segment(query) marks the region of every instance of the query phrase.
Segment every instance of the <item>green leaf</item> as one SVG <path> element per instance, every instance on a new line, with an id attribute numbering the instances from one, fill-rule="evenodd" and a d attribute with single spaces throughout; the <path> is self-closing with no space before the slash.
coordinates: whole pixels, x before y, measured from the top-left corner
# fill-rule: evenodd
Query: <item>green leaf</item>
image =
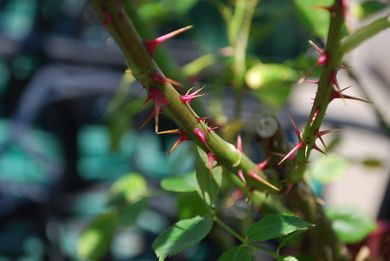
<path id="1" fill-rule="evenodd" d="M 246 250 L 244 246 L 238 246 L 229 250 L 222 255 L 218 260 L 219 261 L 248 261 L 252 260 L 250 255 L 248 251 Z"/>
<path id="2" fill-rule="evenodd" d="M 315 162 L 314 162 L 309 171 L 314 179 L 321 183 L 326 184 L 334 182 L 341 178 L 345 174 L 348 169 L 350 165 L 350 161 L 349 160 L 335 154 L 330 153 L 326 156 L 322 157 Z"/>
<path id="3" fill-rule="evenodd" d="M 281 243 L 279 245 L 277 249 L 278 249 L 278 251 L 283 247 L 290 243 L 293 240 L 305 231 L 307 230 L 307 228 L 303 228 L 301 229 L 300 229 L 296 231 L 285 237 Z"/>
<path id="4" fill-rule="evenodd" d="M 338 206 L 327 209 L 325 213 L 327 217 L 333 221 L 332 226 L 341 240 L 345 243 L 356 243 L 362 240 L 377 228 L 375 222 L 368 213 L 361 209 L 353 206 Z"/>
<path id="5" fill-rule="evenodd" d="M 196 175 L 198 182 L 199 187 L 198 192 L 200 196 L 209 207 L 215 208 L 215 203 L 217 199 L 220 189 L 222 181 L 222 167 L 214 167 L 210 173 L 209 165 L 209 161 L 207 155 L 201 148 L 197 147 L 198 151 L 197 163 L 196 170 Z"/>
<path id="6" fill-rule="evenodd" d="M 252 67 L 248 70 L 245 76 L 246 82 L 251 89 L 260 89 L 270 85 L 270 84 L 274 84 L 277 82 L 286 82 L 291 83 L 299 78 L 298 72 L 290 67 L 283 64 L 274 64 L 270 63 L 270 64 L 257 63 Z"/>
<path id="7" fill-rule="evenodd" d="M 161 186 L 164 190 L 176 192 L 190 192 L 197 191 L 197 187 L 198 187 L 197 183 L 196 172 L 194 171 L 190 173 L 189 174 L 177 177 L 172 177 L 163 179 L 161 182 Z"/>
<path id="8" fill-rule="evenodd" d="M 148 197 L 144 197 L 142 198 L 136 202 L 130 205 L 126 206 L 118 212 L 118 225 L 122 227 L 129 227 L 133 225 L 136 221 L 140 213 L 147 207 L 148 203 Z"/>
<path id="9" fill-rule="evenodd" d="M 181 219 L 188 219 L 197 216 L 208 215 L 209 211 L 197 192 L 190 192 L 186 193 L 182 193 L 178 194 L 177 199 L 177 207 L 178 217 Z"/>
<path id="10" fill-rule="evenodd" d="M 100 260 L 104 256 L 107 251 L 110 244 L 113 233 L 115 228 L 116 220 L 116 215 L 115 211 L 103 214 L 95 218 L 89 225 L 78 240 L 77 249 L 78 257 L 82 260 Z"/>
<path id="11" fill-rule="evenodd" d="M 334 2 L 331 0 L 315 0 L 317 1 L 309 0 L 294 0 L 295 5 L 299 15 L 299 17 L 304 24 L 306 26 L 317 36 L 322 38 L 326 38 L 328 32 L 330 21 L 330 15 L 328 11 L 319 8 L 315 8 L 312 6 L 331 6 Z"/>
<path id="12" fill-rule="evenodd" d="M 159 261 L 163 261 L 166 257 L 174 255 L 180 252 L 197 243 L 207 236 L 211 229 L 213 224 L 213 218 L 206 216 L 198 216 L 193 218 L 179 221 L 174 225 L 165 231 L 156 239 L 152 245 L 152 247 L 159 259 Z"/>
<path id="13" fill-rule="evenodd" d="M 292 256 L 279 256 L 277 259 L 277 261 L 299 261 L 298 259 Z"/>
<path id="14" fill-rule="evenodd" d="M 108 192 L 108 204 L 112 205 L 113 204 L 131 204 L 137 201 L 148 194 L 148 190 L 147 186 L 146 181 L 142 175 L 135 173 L 131 173 L 123 176 L 115 182 L 110 188 Z"/>
<path id="15" fill-rule="evenodd" d="M 268 215 L 259 221 L 253 224 L 249 229 L 247 235 L 250 239 L 258 241 L 264 241 L 286 235 L 300 229 L 307 227 L 313 226 L 313 224 L 308 223 L 295 216 L 286 214 L 276 214 L 274 215 Z"/>

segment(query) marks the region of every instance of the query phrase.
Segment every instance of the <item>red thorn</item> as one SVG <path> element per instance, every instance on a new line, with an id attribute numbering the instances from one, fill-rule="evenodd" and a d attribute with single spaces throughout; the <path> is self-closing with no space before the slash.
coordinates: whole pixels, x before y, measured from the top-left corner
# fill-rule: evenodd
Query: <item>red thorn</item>
<path id="1" fill-rule="evenodd" d="M 242 144 L 242 140 L 240 135 L 238 135 L 237 138 L 237 149 L 241 152 L 243 152 Z"/>
<path id="2" fill-rule="evenodd" d="M 169 83 L 174 86 L 181 88 L 182 88 L 184 87 L 182 83 L 181 85 L 181 83 L 171 79 L 167 78 L 165 78 L 165 81 Z"/>
<path id="3" fill-rule="evenodd" d="M 287 159 L 291 159 L 290 157 L 298 150 L 304 146 L 304 144 L 301 140 L 300 142 L 298 142 L 294 148 L 290 150 L 291 151 L 284 156 L 284 158 L 277 164 L 279 165 Z"/>
<path id="4" fill-rule="evenodd" d="M 319 148 L 315 143 L 313 146 L 313 150 L 314 149 L 325 155 L 327 154 Z"/>
<path id="5" fill-rule="evenodd" d="M 286 154 L 276 153 L 277 152 L 272 152 L 273 155 L 279 156 L 283 158 L 286 157 Z M 289 159 L 293 161 L 295 160 L 295 156 L 293 155 L 291 155 L 286 158 Z"/>
<path id="6" fill-rule="evenodd" d="M 250 177 L 261 182 L 262 183 L 274 189 L 275 190 L 279 191 L 279 189 L 261 177 L 260 177 L 258 173 L 254 171 L 251 171 L 248 173 L 249 177 Z"/>
<path id="7" fill-rule="evenodd" d="M 148 95 L 146 99 L 142 105 L 141 106 L 139 110 L 140 112 L 142 110 L 147 103 L 151 100 L 153 100 L 152 96 L 151 96 L 149 92 Z"/>
<path id="8" fill-rule="evenodd" d="M 157 71 L 153 71 L 150 76 L 151 76 L 151 79 L 156 83 L 160 85 L 164 85 L 166 81 L 166 79 L 161 73 Z"/>
<path id="9" fill-rule="evenodd" d="M 208 133 L 209 132 L 214 131 L 214 130 L 220 128 L 217 126 L 215 127 L 211 127 L 207 128 Z"/>
<path id="10" fill-rule="evenodd" d="M 341 91 L 337 80 L 337 73 L 334 71 L 332 71 L 329 78 L 328 85 L 335 85 L 337 89 L 340 92 Z"/>
<path id="11" fill-rule="evenodd" d="M 156 113 L 154 110 L 149 116 L 139 128 L 140 131 L 152 118 L 156 117 Z M 160 108 L 160 112 L 158 113 L 164 113 Z"/>
<path id="12" fill-rule="evenodd" d="M 300 132 L 298 128 L 290 115 L 289 113 L 288 115 L 293 126 L 293 127 L 298 139 L 301 139 L 300 134 Z"/>
<path id="13" fill-rule="evenodd" d="M 230 207 L 236 203 L 238 199 L 242 198 L 244 196 L 244 192 L 243 188 L 242 190 L 240 189 L 238 189 L 234 191 L 231 196 L 230 196 L 226 202 L 226 207 Z"/>
<path id="14" fill-rule="evenodd" d="M 342 94 L 342 92 L 351 87 L 347 87 L 339 91 L 340 90 L 337 90 L 333 89 L 332 92 L 330 99 L 330 102 L 335 99 L 337 98 L 346 99 L 361 101 L 366 103 L 373 104 L 373 102 L 371 101 L 366 100 L 359 98 L 347 95 Z"/>
<path id="15" fill-rule="evenodd" d="M 193 98 L 195 98 L 203 96 L 205 94 L 198 94 L 204 87 L 204 86 L 201 88 L 196 91 L 195 91 L 191 94 L 189 94 L 190 92 L 194 87 L 193 87 L 187 91 L 185 95 L 181 96 L 180 95 L 180 100 L 184 103 L 189 104 Z"/>
<path id="16" fill-rule="evenodd" d="M 247 183 L 244 176 L 243 170 L 238 170 L 237 175 L 238 173 L 239 178 L 243 181 L 243 183 L 247 184 Z"/>
<path id="17" fill-rule="evenodd" d="M 104 18 L 104 25 L 106 26 L 110 23 L 112 23 L 113 19 L 113 18 L 110 12 L 108 11 L 110 10 L 104 9 L 103 8 Z"/>
<path id="18" fill-rule="evenodd" d="M 313 114 L 310 125 L 310 127 L 313 125 L 317 117 L 319 112 L 320 112 L 321 108 L 319 107 L 318 106 Z"/>
<path id="19" fill-rule="evenodd" d="M 194 131 L 195 135 L 197 135 L 205 146 L 211 151 L 211 150 L 206 140 L 206 136 L 204 132 L 200 128 L 196 128 Z"/>
<path id="20" fill-rule="evenodd" d="M 259 170 L 263 171 L 265 167 L 268 163 L 272 156 L 271 154 L 271 156 L 267 158 L 267 159 L 262 162 L 258 164 L 255 165 L 259 168 Z"/>
<path id="21" fill-rule="evenodd" d="M 152 114 L 155 118 L 155 132 L 158 133 L 159 113 L 160 115 L 161 110 L 161 106 L 168 106 L 168 102 L 163 93 L 157 89 L 153 88 L 152 87 L 149 91 L 147 99 L 141 107 L 141 110 L 147 102 L 151 100 L 154 100 L 154 105 L 155 109 L 154 112 L 154 116 L 152 112 Z M 150 115 L 148 119 L 150 118 L 151 117 Z"/>
<path id="22" fill-rule="evenodd" d="M 207 154 L 209 162 L 209 168 L 211 174 L 213 166 L 214 161 L 216 161 L 215 155 L 212 153 L 211 152 L 207 153 Z"/>
<path id="23" fill-rule="evenodd" d="M 191 24 L 190 26 L 184 27 L 167 34 L 164 35 L 152 40 L 144 40 L 144 43 L 148 51 L 152 58 L 154 55 L 155 49 L 156 49 L 158 45 L 167 40 L 175 36 L 180 33 L 192 28 Z"/>
<path id="24" fill-rule="evenodd" d="M 307 80 L 305 81 L 307 82 L 317 84 L 319 84 L 319 81 Z"/>
<path id="25" fill-rule="evenodd" d="M 315 43 L 310 40 L 309 39 L 309 44 L 311 44 L 320 54 L 321 55 L 314 66 L 300 79 L 298 80 L 298 84 L 302 84 L 311 74 L 317 67 L 324 65 L 326 66 L 329 59 L 329 54 L 320 49 Z"/>
<path id="26" fill-rule="evenodd" d="M 244 191 L 239 189 L 237 190 L 234 192 L 233 191 L 233 195 L 235 199 L 235 201 L 236 201 L 242 197 L 244 196 Z"/>
<path id="27" fill-rule="evenodd" d="M 339 68 L 343 69 L 347 69 L 352 68 L 351 66 L 339 65 Z"/>
<path id="28" fill-rule="evenodd" d="M 160 85 L 164 85 L 165 83 L 169 83 L 174 86 L 178 87 L 183 88 L 183 85 L 180 83 L 174 80 L 165 77 L 159 72 L 155 71 L 151 73 L 151 77 L 154 82 Z"/>
<path id="29" fill-rule="evenodd" d="M 199 122 L 206 119 L 210 118 L 210 116 L 206 116 L 208 117 L 201 117 L 203 118 L 197 117 L 196 118 L 198 122 Z"/>
<path id="30" fill-rule="evenodd" d="M 179 133 L 179 137 L 178 139 L 172 147 L 168 153 L 169 156 L 179 144 L 180 145 L 183 141 L 190 140 L 190 139 L 186 133 L 179 129 L 174 129 L 176 130 L 172 130 L 166 131 L 158 132 L 158 134 L 164 134 L 175 133 Z"/>
<path id="31" fill-rule="evenodd" d="M 322 137 L 322 136 L 335 131 L 341 130 L 340 128 L 338 129 L 334 129 L 322 131 L 316 130 L 315 134 L 318 139 L 320 139 L 321 142 L 327 152 L 328 152 L 328 149 Z"/>

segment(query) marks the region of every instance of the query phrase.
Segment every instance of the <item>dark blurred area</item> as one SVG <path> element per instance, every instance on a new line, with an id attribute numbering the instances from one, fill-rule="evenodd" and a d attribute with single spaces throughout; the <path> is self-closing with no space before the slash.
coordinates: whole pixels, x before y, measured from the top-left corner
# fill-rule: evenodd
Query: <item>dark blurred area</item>
<path id="1" fill-rule="evenodd" d="M 108 32 L 101 29 L 100 21 L 87 1 L 17 0 L 0 0 L 0 93 L 1 99 L 0 118 L 0 260 L 60 260 L 77 259 L 75 246 L 81 229 L 79 220 L 97 213 L 104 207 L 103 189 L 96 189 L 97 181 L 104 180 L 108 183 L 130 170 L 128 160 L 130 149 L 106 157 L 109 140 L 104 127 L 100 123 L 107 104 L 120 82 L 125 65 L 122 55 L 116 45 L 105 42 L 109 37 Z M 93 188 L 90 193 L 80 194 L 88 189 Z M 78 200 L 87 202 L 77 204 Z"/>

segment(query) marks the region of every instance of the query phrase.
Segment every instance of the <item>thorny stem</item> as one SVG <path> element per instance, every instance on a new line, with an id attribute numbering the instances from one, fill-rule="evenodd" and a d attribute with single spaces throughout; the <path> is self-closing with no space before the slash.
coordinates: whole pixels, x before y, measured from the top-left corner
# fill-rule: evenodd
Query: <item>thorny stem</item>
<path id="1" fill-rule="evenodd" d="M 250 242 L 246 239 L 240 235 L 231 228 L 220 219 L 216 216 L 214 216 L 214 220 L 222 227 L 231 234 L 244 244 L 244 245 L 253 247 L 267 253 L 272 256 L 277 258 L 277 254 L 270 250 L 268 250 L 268 249 Z"/>
<path id="2" fill-rule="evenodd" d="M 323 207 L 316 202 L 316 198 L 303 180 L 292 186 L 283 193 L 279 195 L 283 201 L 287 202 L 293 212 L 306 221 L 316 225 L 315 227 L 309 229 L 305 232 L 306 240 L 302 246 L 302 251 L 308 253 L 319 261 L 337 261 L 348 260 L 345 253 L 345 248 L 338 239 L 329 221 L 324 214 Z M 256 127 L 256 131 L 255 138 L 260 147 L 264 149 L 266 157 L 271 156 L 274 152 L 285 153 L 289 150 L 289 142 L 285 134 L 281 128 L 276 117 L 269 115 L 262 115 Z M 279 177 L 285 176 L 285 173 L 293 168 L 291 161 L 286 161 L 278 166 L 278 159 L 274 157 L 270 159 L 269 166 L 278 172 Z M 269 126 L 276 126 L 271 128 Z"/>
<path id="3" fill-rule="evenodd" d="M 263 191 L 274 192 L 274 189 L 256 179 L 250 177 L 249 173 L 254 172 L 258 174 L 261 179 L 267 182 L 267 178 L 261 170 L 246 156 L 233 145 L 225 141 L 213 131 L 209 131 L 209 128 L 204 121 L 198 121 L 199 117 L 189 104 L 183 103 L 180 99 L 180 95 L 170 83 L 155 80 L 156 76 L 160 79 L 165 79 L 163 74 L 150 55 L 141 38 L 129 18 L 124 11 L 122 6 L 121 1 L 111 0 L 90 0 L 96 10 L 122 51 L 129 67 L 132 73 L 148 92 L 156 89 L 166 105 L 162 104 L 162 109 L 179 127 L 193 141 L 207 153 L 211 151 L 220 164 L 233 173 L 237 173 L 241 170 L 244 173 L 248 186 Z M 197 130 L 205 134 L 205 142 L 194 132 Z"/>
<path id="4" fill-rule="evenodd" d="M 340 50 L 340 44 L 344 22 L 344 8 L 343 4 L 344 0 L 336 0 L 333 6 L 332 6 L 330 26 L 327 41 L 324 52 L 327 56 L 327 60 L 323 65 L 318 85 L 318 88 L 314 103 L 308 120 L 301 134 L 300 140 L 306 145 L 298 150 L 294 164 L 295 168 L 289 176 L 290 181 L 294 183 L 299 182 L 303 177 L 304 172 L 306 168 L 311 151 L 315 145 L 315 142 L 317 138 L 316 133 L 320 128 L 328 106 L 331 99 L 332 92 L 335 84 L 337 72 L 342 59 L 342 54 Z"/>

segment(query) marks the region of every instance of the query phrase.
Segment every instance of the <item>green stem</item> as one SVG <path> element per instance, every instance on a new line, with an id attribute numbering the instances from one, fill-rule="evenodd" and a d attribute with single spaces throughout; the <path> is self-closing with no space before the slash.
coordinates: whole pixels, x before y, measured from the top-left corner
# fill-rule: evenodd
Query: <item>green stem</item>
<path id="1" fill-rule="evenodd" d="M 147 50 L 142 39 L 134 27 L 132 22 L 123 10 L 122 7 L 118 1 L 94 0 L 90 0 L 98 13 L 105 23 L 111 34 L 121 49 L 133 74 L 148 92 L 152 89 L 161 92 L 162 99 L 166 99 L 166 105 L 162 106 L 163 111 L 173 120 L 186 135 L 207 153 L 211 151 L 220 164 L 233 173 L 243 172 L 245 178 L 248 186 L 260 191 L 277 192 L 276 187 L 268 183 L 267 178 L 263 172 L 243 153 L 233 145 L 225 141 L 213 131 L 211 131 L 204 121 L 198 121 L 199 118 L 190 105 L 180 100 L 180 95 L 172 85 L 168 83 L 159 83 L 154 80 L 156 74 L 163 76 L 163 74 Z M 205 138 L 204 142 L 195 132 L 198 128 L 204 133 Z M 255 172 L 263 181 L 251 177 L 249 174 Z"/>
<path id="2" fill-rule="evenodd" d="M 222 227 L 231 234 L 244 244 L 244 245 L 253 247 L 267 253 L 272 256 L 277 258 L 277 254 L 268 249 L 261 246 L 255 244 L 249 241 L 240 235 L 232 229 L 226 224 L 216 216 L 214 216 L 214 220 Z"/>
<path id="3" fill-rule="evenodd" d="M 256 0 L 237 0 L 236 3 L 234 14 L 230 23 L 229 29 L 229 37 L 230 43 L 234 51 L 233 55 L 234 81 L 234 86 L 236 93 L 236 102 L 235 117 L 239 118 L 241 110 L 242 103 L 245 74 L 247 70 L 246 65 L 246 56 L 248 39 L 253 15 L 255 9 L 258 1 Z"/>
<path id="4" fill-rule="evenodd" d="M 390 27 L 390 15 L 388 15 L 375 21 L 357 30 L 352 34 L 342 41 L 341 50 L 342 55 L 346 54 L 361 44 L 368 39 L 375 35 L 381 31 Z"/>
<path id="5" fill-rule="evenodd" d="M 334 80 L 336 80 L 336 75 L 343 56 L 340 50 L 340 44 L 344 22 L 344 11 L 343 0 L 336 0 L 333 6 L 329 31 L 327 41 L 324 52 L 327 57 L 327 61 L 323 64 L 321 74 L 318 85 L 317 93 L 315 99 L 309 118 L 303 130 L 302 129 L 300 140 L 305 144 L 298 151 L 294 164 L 296 167 L 291 173 L 290 177 L 291 182 L 296 183 L 302 180 L 310 154 L 315 144 L 317 137 L 317 132 L 319 131 L 332 95 Z"/>

